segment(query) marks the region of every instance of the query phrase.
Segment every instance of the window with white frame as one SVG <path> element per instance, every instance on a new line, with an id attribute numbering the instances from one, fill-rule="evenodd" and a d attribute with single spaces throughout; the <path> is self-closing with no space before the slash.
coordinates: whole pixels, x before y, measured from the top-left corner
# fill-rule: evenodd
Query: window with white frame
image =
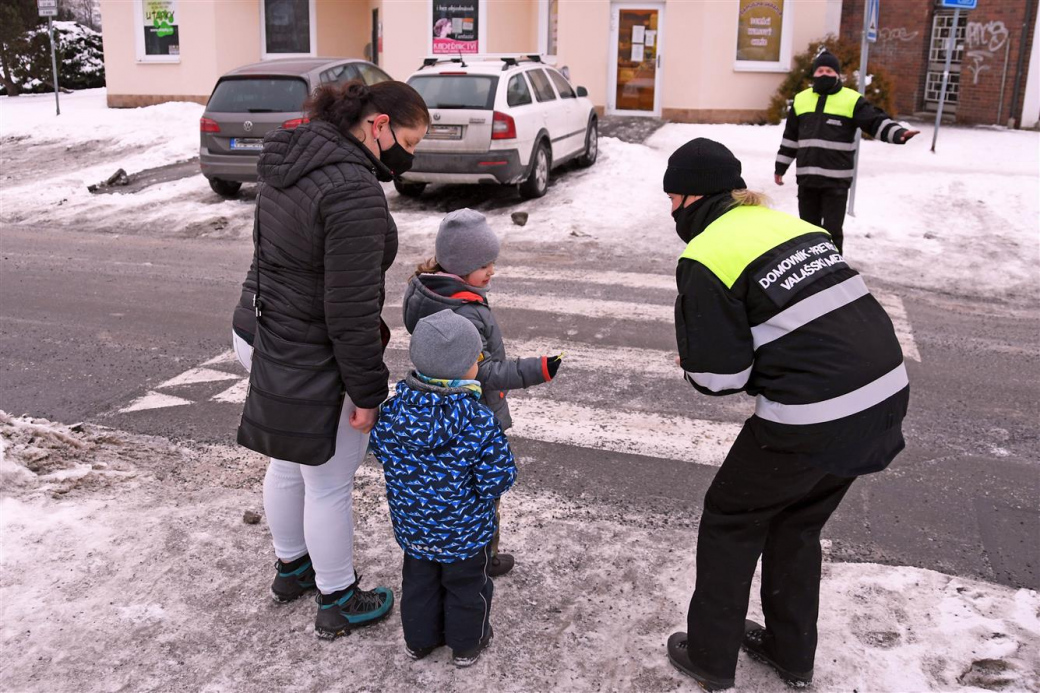
<path id="1" fill-rule="evenodd" d="M 790 69 L 793 26 L 793 2 L 789 0 L 739 0 L 735 58 L 733 66 L 734 71 L 785 72 Z"/>
<path id="2" fill-rule="evenodd" d="M 316 39 L 315 0 L 261 0 L 261 32 L 263 58 L 273 58 L 316 55 Z"/>
<path id="3" fill-rule="evenodd" d="M 180 61 L 180 42 L 178 0 L 134 0 L 135 28 L 135 39 L 137 59 L 141 62 L 168 63 Z"/>
<path id="4" fill-rule="evenodd" d="M 539 0 L 539 51 L 542 55 L 551 56 L 556 56 L 558 51 L 558 36 L 559 0 Z"/>

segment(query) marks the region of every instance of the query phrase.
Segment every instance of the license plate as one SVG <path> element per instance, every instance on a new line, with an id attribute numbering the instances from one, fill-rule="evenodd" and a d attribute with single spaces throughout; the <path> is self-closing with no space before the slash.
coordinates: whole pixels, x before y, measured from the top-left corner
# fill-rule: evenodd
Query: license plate
<path id="1" fill-rule="evenodd" d="M 431 125 L 426 136 L 427 139 L 436 140 L 458 140 L 462 139 L 462 126 L 458 125 Z"/>
<path id="2" fill-rule="evenodd" d="M 249 150 L 258 151 L 262 150 L 263 144 L 262 138 L 231 138 L 230 143 L 230 148 L 233 150 Z"/>

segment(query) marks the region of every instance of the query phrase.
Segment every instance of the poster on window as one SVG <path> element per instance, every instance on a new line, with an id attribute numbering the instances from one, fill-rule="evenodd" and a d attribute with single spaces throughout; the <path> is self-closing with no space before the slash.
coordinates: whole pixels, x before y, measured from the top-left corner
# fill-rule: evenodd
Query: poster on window
<path id="1" fill-rule="evenodd" d="M 433 30 L 432 53 L 437 54 L 475 54 L 479 52 L 478 30 L 479 18 L 478 0 L 433 0 Z"/>
<path id="2" fill-rule="evenodd" d="M 151 56 L 179 56 L 179 32 L 177 10 L 177 0 L 141 0 L 143 4 L 144 53 L 146 57 Z"/>
<path id="3" fill-rule="evenodd" d="M 740 0 L 736 60 L 741 61 L 768 62 L 779 62 L 781 54 L 781 43 L 784 0 Z"/>

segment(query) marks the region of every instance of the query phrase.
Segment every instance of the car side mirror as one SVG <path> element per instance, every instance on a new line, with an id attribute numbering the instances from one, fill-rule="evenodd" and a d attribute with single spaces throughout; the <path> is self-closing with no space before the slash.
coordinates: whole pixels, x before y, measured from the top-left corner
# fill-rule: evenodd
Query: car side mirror
<path id="1" fill-rule="evenodd" d="M 582 86 L 578 86 L 576 89 L 577 97 L 588 97 L 588 92 L 586 88 Z"/>

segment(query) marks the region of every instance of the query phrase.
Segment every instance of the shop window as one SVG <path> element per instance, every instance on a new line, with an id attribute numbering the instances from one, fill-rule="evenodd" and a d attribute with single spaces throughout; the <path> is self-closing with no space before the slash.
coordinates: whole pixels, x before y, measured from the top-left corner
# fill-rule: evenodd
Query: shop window
<path id="1" fill-rule="evenodd" d="M 134 5 L 137 60 L 143 62 L 169 63 L 180 61 L 179 9 L 177 0 L 136 0 Z"/>
<path id="2" fill-rule="evenodd" d="M 785 72 L 790 69 L 794 3 L 790 0 L 772 0 L 768 3 L 757 0 L 739 0 L 734 71 Z"/>
<path id="3" fill-rule="evenodd" d="M 316 55 L 315 0 L 261 0 L 261 25 L 263 58 L 273 58 Z"/>
<path id="4" fill-rule="evenodd" d="M 559 0 L 540 0 L 539 5 L 539 50 L 541 54 L 549 56 L 557 56 L 558 48 L 558 34 Z"/>

